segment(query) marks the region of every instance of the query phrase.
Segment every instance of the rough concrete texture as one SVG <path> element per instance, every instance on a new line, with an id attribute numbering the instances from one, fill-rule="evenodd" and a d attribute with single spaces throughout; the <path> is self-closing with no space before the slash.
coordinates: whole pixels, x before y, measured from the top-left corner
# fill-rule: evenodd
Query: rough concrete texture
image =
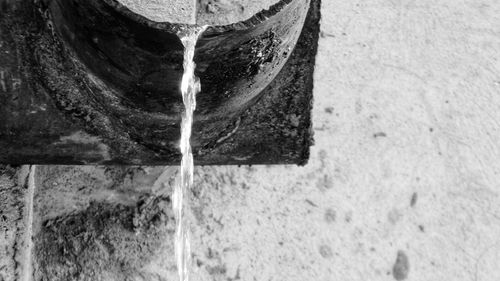
<path id="1" fill-rule="evenodd" d="M 500 83 L 500 2 L 493 0 L 458 1 L 454 0 L 391 1 L 387 0 L 345 1 L 323 1 L 323 18 L 315 85 L 314 119 L 316 140 L 310 163 L 305 167 L 286 166 L 250 167 L 213 167 L 197 169 L 192 209 L 197 224 L 193 228 L 194 280 L 274 280 L 278 281 L 389 280 L 464 280 L 493 281 L 500 280 L 498 261 L 500 257 L 500 200 L 498 183 L 500 179 L 500 123 L 499 99 Z M 157 273 L 158 280 L 175 280 L 175 268 L 143 266 Z M 109 233 L 122 226 L 111 224 L 98 233 Z M 118 248 L 117 254 L 126 255 L 126 248 Z M 166 249 L 162 257 L 168 258 L 173 254 Z M 128 280 L 142 280 L 129 274 Z M 164 243 L 172 243 L 166 235 Z"/>
<path id="2" fill-rule="evenodd" d="M 116 167 L 99 167 L 39 166 L 37 173 L 37 192 L 35 198 L 35 219 L 34 246 L 35 280 L 65 281 L 70 280 L 118 281 L 125 280 L 163 280 L 167 270 L 175 267 L 173 240 L 175 225 L 169 194 L 174 183 L 178 168 Z"/>
<path id="3" fill-rule="evenodd" d="M 134 12 L 154 21 L 161 22 L 179 23 L 196 24 L 196 12 L 197 8 L 196 0 L 116 0 Z"/>
<path id="4" fill-rule="evenodd" d="M 197 23 L 201 25 L 226 25 L 246 20 L 258 13 L 269 8 L 271 6 L 280 1 L 278 0 L 198 0 Z"/>
<path id="5" fill-rule="evenodd" d="M 261 11 L 266 9 L 280 1 L 278 0 L 180 0 L 117 0 L 132 11 L 141 15 L 151 20 L 159 22 L 184 23 L 204 25 L 226 25 L 246 20 L 250 18 Z"/>
<path id="6" fill-rule="evenodd" d="M 30 256 L 27 250 L 27 238 L 29 234 L 26 231 L 29 204 L 25 204 L 29 190 L 27 186 L 28 182 L 29 167 L 17 168 L 4 166 L 0 166 L 0 280 L 22 280 L 27 264 L 26 262 Z"/>

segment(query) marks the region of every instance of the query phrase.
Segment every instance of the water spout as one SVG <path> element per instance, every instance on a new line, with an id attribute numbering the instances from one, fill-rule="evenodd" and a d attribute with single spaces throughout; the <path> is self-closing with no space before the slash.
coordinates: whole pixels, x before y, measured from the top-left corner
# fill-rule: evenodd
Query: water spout
<path id="1" fill-rule="evenodd" d="M 184 71 L 182 79 L 181 88 L 182 95 L 185 108 L 185 112 L 182 119 L 180 148 L 182 155 L 182 159 L 180 171 L 180 182 L 175 188 L 173 198 L 173 204 L 176 220 L 176 228 L 175 245 L 178 273 L 180 281 L 189 281 L 189 269 L 191 262 L 190 240 L 189 229 L 189 219 L 185 216 L 185 211 L 189 205 L 189 194 L 193 181 L 194 164 L 190 141 L 193 121 L 193 114 L 196 108 L 196 94 L 200 92 L 201 88 L 200 80 L 195 75 L 195 69 L 194 56 L 196 43 L 200 34 L 204 31 L 206 27 L 198 27 L 196 28 L 187 30 L 179 35 L 185 48 L 184 55 Z"/>

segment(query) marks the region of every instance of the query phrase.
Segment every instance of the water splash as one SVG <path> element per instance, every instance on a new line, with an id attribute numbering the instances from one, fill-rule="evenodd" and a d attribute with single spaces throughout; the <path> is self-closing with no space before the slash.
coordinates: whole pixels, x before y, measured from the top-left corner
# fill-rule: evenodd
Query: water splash
<path id="1" fill-rule="evenodd" d="M 193 157 L 190 143 L 193 120 L 193 114 L 196 108 L 196 94 L 200 92 L 201 86 L 199 79 L 195 75 L 195 66 L 194 59 L 195 47 L 199 36 L 207 27 L 195 27 L 178 34 L 185 48 L 184 55 L 184 73 L 182 79 L 181 90 L 185 108 L 185 112 L 182 120 L 180 148 L 182 155 L 180 182 L 175 188 L 173 196 L 173 207 L 176 219 L 176 226 L 175 247 L 179 281 L 188 281 L 191 262 L 190 239 L 188 219 L 185 211 L 189 203 L 189 192 L 193 183 L 193 174 L 194 168 Z"/>

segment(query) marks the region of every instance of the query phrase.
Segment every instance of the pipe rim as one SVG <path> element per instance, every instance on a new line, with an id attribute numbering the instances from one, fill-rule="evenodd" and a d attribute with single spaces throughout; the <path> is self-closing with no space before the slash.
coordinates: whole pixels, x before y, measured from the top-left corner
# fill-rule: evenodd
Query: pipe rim
<path id="1" fill-rule="evenodd" d="M 281 12 L 286 6 L 296 0 L 281 0 L 272 5 L 268 9 L 264 9 L 257 13 L 250 18 L 245 20 L 225 25 L 209 25 L 205 31 L 205 33 L 210 33 L 215 32 L 220 33 L 230 31 L 246 30 L 250 29 Z M 165 31 L 172 31 L 177 32 L 193 26 L 200 26 L 196 24 L 175 23 L 167 22 L 159 22 L 149 19 L 144 16 L 134 12 L 124 5 L 116 0 L 102 0 L 107 4 L 124 16 L 152 28 Z"/>

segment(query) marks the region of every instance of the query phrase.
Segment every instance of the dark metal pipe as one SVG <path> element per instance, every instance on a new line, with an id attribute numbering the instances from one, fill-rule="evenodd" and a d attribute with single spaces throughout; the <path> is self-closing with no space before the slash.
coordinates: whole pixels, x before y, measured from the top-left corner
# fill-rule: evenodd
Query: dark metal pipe
<path id="1" fill-rule="evenodd" d="M 74 134 L 95 136 L 99 139 L 94 145 L 104 144 L 107 155 L 73 155 L 65 161 L 72 163 L 175 163 L 179 156 L 177 145 L 180 136 L 179 123 L 183 107 L 179 88 L 182 71 L 183 47 L 176 34 L 190 25 L 153 22 L 132 12 L 115 0 L 40 0 L 34 7 L 39 11 L 29 13 L 29 4 L 19 4 L 24 17 L 35 19 L 32 28 L 37 29 L 36 35 L 26 37 L 34 45 L 27 45 L 22 54 L 28 68 L 33 70 L 33 80 L 41 85 L 67 120 L 81 128 L 83 133 L 75 128 L 70 130 Z M 293 52 L 300 35 L 312 0 L 283 0 L 246 21 L 224 26 L 210 26 L 201 37 L 196 49 L 197 76 L 201 78 L 202 89 L 197 98 L 198 105 L 195 117 L 193 143 L 194 150 L 200 155 L 207 154 L 206 147 L 212 147 L 234 128 L 239 116 L 266 93 L 266 89 L 279 73 Z M 62 140 L 60 136 L 50 144 Z M 210 164 L 213 160 L 201 161 Z M 45 26 L 39 24 L 44 20 Z M 74 142 L 86 141 L 81 139 Z"/>
<path id="2" fill-rule="evenodd" d="M 182 54 L 183 48 L 176 34 L 179 30 L 190 26 L 180 24 L 156 23 L 129 11 L 115 0 L 51 0 L 49 5 L 56 29 L 77 54 L 81 61 L 101 79 L 107 83 L 100 87 L 109 87 L 117 98 L 123 108 L 137 109 L 143 112 L 136 120 L 148 113 L 161 113 L 177 121 L 183 109 L 179 87 L 182 74 Z M 291 54 L 300 34 L 309 5 L 309 0 L 283 0 L 268 10 L 263 11 L 247 21 L 227 26 L 210 27 L 201 37 L 196 50 L 197 73 L 202 83 L 202 91 L 198 96 L 197 120 L 205 120 L 215 117 L 224 117 L 244 109 L 275 77 Z"/>

